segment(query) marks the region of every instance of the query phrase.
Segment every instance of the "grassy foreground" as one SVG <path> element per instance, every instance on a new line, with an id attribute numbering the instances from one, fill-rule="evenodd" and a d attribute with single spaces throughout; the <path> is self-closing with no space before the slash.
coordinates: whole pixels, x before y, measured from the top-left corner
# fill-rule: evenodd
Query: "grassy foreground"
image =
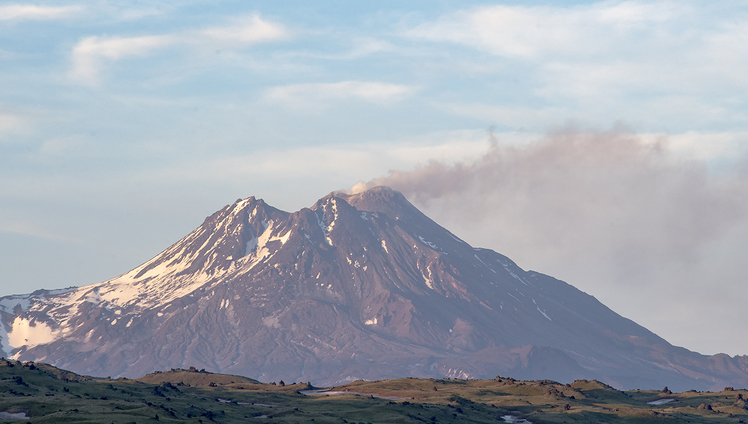
<path id="1" fill-rule="evenodd" d="M 673 393 L 654 391 L 619 391 L 596 381 L 577 381 L 569 385 L 546 381 L 520 381 L 499 377 L 492 380 L 402 379 L 371 382 L 358 381 L 334 388 L 327 392 L 304 395 L 300 391 L 312 389 L 308 384 L 263 384 L 249 378 L 190 370 L 175 370 L 150 374 L 138 380 L 94 378 L 75 374 L 41 363 L 34 364 L 0 360 L 0 422 L 30 423 L 140 423 L 169 422 L 207 423 L 434 423 L 478 423 L 519 422 L 523 419 L 536 423 L 739 423 L 748 421 L 745 399 L 748 391 L 728 389 L 721 392 L 695 392 Z M 656 406 L 647 402 L 667 399 L 673 400 Z M 9 414 L 17 414 L 14 421 L 2 421 Z"/>

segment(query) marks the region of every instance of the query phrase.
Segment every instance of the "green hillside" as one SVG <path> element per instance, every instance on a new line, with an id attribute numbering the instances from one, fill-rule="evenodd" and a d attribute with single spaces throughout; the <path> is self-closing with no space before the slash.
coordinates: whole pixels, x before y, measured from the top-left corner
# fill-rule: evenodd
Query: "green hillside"
<path id="1" fill-rule="evenodd" d="M 738 423 L 748 420 L 745 399 L 748 391 L 730 389 L 716 393 L 711 392 L 619 391 L 596 381 L 577 381 L 569 385 L 546 381 L 520 381 L 499 377 L 492 380 L 402 379 L 370 382 L 358 381 L 324 391 L 312 387 L 306 383 L 263 384 L 245 377 L 210 373 L 194 369 L 157 372 L 136 380 L 99 378 L 78 375 L 47 365 L 0 360 L 0 422 L 63 423 L 143 423 L 164 422 L 213 423 L 435 423 L 492 423 L 526 419 L 534 423 Z M 647 402 L 673 399 L 657 406 Z M 13 417 L 17 420 L 1 421 Z"/>

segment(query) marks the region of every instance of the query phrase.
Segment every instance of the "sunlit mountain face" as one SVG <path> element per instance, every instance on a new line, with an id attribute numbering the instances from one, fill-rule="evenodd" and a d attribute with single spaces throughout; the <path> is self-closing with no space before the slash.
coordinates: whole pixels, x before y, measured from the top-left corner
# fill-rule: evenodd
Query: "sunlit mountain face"
<path id="1" fill-rule="evenodd" d="M 137 377 L 159 369 L 195 367 L 217 372 L 243 375 L 265 381 L 310 381 L 316 385 L 400 377 L 492 378 L 499 374 L 525 379 L 552 379 L 565 382 L 577 379 L 597 379 L 619 388 L 706 389 L 748 385 L 748 357 L 706 356 L 675 346 L 566 283 L 539 273 L 522 269 L 510 259 L 491 250 L 472 247 L 424 215 L 397 192 L 382 186 L 356 194 L 332 193 L 310 207 L 288 214 L 252 197 L 234 202 L 208 217 L 201 226 L 146 263 L 114 279 L 88 286 L 0 298 L 2 348 L 7 358 L 48 362 L 82 374 Z"/>

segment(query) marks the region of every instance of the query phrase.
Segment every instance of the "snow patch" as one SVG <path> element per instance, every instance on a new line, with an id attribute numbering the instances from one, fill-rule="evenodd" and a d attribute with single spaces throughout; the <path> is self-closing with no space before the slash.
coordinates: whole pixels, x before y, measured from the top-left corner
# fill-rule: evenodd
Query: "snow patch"
<path id="1" fill-rule="evenodd" d="M 551 321 L 553 320 L 543 311 L 538 307 L 537 306 L 537 310 L 546 318 Z"/>
<path id="2" fill-rule="evenodd" d="M 19 296 L 7 296 L 0 299 L 0 309 L 11 314 L 16 306 L 20 306 L 21 310 L 25 311 L 28 310 L 31 305 L 31 300 L 29 295 L 23 295 Z"/>
<path id="3" fill-rule="evenodd" d="M 417 264 L 418 268 L 421 272 L 423 278 L 428 288 L 434 290 L 433 282 L 434 282 L 433 278 L 433 274 L 431 269 L 427 264 L 426 269 L 428 272 L 428 277 L 424 274 L 423 270 L 420 269 L 420 265 Z"/>
<path id="4" fill-rule="evenodd" d="M 332 240 L 329 236 L 329 234 L 332 230 L 337 222 L 338 214 L 337 200 L 334 197 L 329 200 L 327 204 L 330 204 L 332 209 L 333 217 L 329 225 L 325 226 L 324 227 L 324 223 L 320 222 L 320 226 L 322 227 L 327 243 L 331 246 L 333 246 Z"/>
<path id="5" fill-rule="evenodd" d="M 376 325 L 378 321 L 376 317 L 373 318 L 368 320 L 366 320 L 364 324 L 367 325 Z"/>
<path id="6" fill-rule="evenodd" d="M 250 199 L 248 198 L 236 202 L 234 209 L 232 212 L 233 216 L 237 214 L 242 210 L 250 203 Z"/>
<path id="7" fill-rule="evenodd" d="M 269 316 L 267 317 L 262 318 L 262 321 L 265 326 L 269 328 L 281 328 L 278 317 L 274 316 Z"/>
<path id="8" fill-rule="evenodd" d="M 389 253 L 386 245 L 386 241 L 385 240 L 381 240 L 381 245 L 383 249 L 384 249 L 386 253 Z"/>
<path id="9" fill-rule="evenodd" d="M 524 424 L 532 424 L 532 422 L 528 420 L 519 418 L 515 416 L 511 415 L 504 415 L 500 417 L 505 423 Z"/>
<path id="10" fill-rule="evenodd" d="M 326 233 L 327 227 L 324 223 L 325 217 L 326 215 L 324 209 L 320 209 L 322 216 L 317 215 L 315 210 L 315 216 L 317 219 L 317 223 L 323 233 Z"/>
<path id="11" fill-rule="evenodd" d="M 51 343 L 58 335 L 60 331 L 55 331 L 45 323 L 24 318 L 16 317 L 11 326 L 12 330 L 7 334 L 8 344 L 13 349 L 23 346 L 32 347 L 41 344 Z"/>
<path id="12" fill-rule="evenodd" d="M 25 420 L 31 418 L 27 416 L 25 412 L 11 413 L 12 412 L 2 411 L 4 412 L 0 412 L 0 420 Z"/>
<path id="13" fill-rule="evenodd" d="M 291 233 L 291 228 L 284 235 L 272 237 L 272 235 L 275 225 L 273 221 L 270 221 L 264 231 L 257 239 L 254 248 L 254 257 L 249 265 L 248 263 L 247 270 L 251 269 L 259 263 L 273 255 L 267 245 L 269 243 L 275 241 L 280 241 L 282 247 L 289 238 Z M 263 226 L 267 225 L 263 220 Z M 255 239 L 249 241 L 253 243 Z"/>
<path id="14" fill-rule="evenodd" d="M 417 236 L 422 243 L 427 245 L 434 250 L 439 250 L 439 248 L 436 244 L 424 239 L 422 236 L 419 235 Z"/>
<path id="15" fill-rule="evenodd" d="M 527 286 L 528 284 L 514 272 L 510 269 L 509 268 L 507 263 L 502 261 L 503 262 L 500 262 L 507 272 L 513 277 L 519 281 L 523 284 Z"/>
<path id="16" fill-rule="evenodd" d="M 668 403 L 675 401 L 676 400 L 671 398 L 668 398 L 664 399 L 660 399 L 648 402 L 646 403 L 649 405 L 660 405 Z"/>
<path id="17" fill-rule="evenodd" d="M 474 257 L 477 259 L 484 265 L 488 268 L 494 273 L 496 274 L 497 273 L 492 267 L 487 264 L 476 254 L 474 254 Z"/>
<path id="18" fill-rule="evenodd" d="M 287 241 L 289 238 L 291 234 L 291 229 L 289 229 L 285 234 L 276 238 L 270 240 L 277 240 L 281 241 L 281 245 L 284 245 Z"/>

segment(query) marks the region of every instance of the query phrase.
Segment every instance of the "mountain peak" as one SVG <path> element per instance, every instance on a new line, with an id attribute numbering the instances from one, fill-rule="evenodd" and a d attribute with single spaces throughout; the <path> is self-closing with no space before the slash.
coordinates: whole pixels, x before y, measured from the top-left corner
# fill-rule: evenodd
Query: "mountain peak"
<path id="1" fill-rule="evenodd" d="M 374 212 L 380 212 L 387 213 L 394 218 L 397 215 L 392 213 L 393 211 L 402 212 L 410 209 L 411 214 L 413 209 L 417 210 L 401 193 L 386 186 L 378 186 L 361 192 L 352 194 L 340 192 L 331 194 L 344 199 L 348 203 L 358 209 Z"/>
<path id="2" fill-rule="evenodd" d="M 82 374 L 136 376 L 158 369 L 194 366 L 212 371 L 245 375 L 267 382 L 280 379 L 332 384 L 359 379 L 377 379 L 408 376 L 476 378 L 510 375 L 520 378 L 599 379 L 617 387 L 662 387 L 707 389 L 748 383 L 746 363 L 724 357 L 716 361 L 671 345 L 646 329 L 618 315 L 592 297 L 557 279 L 522 269 L 509 259 L 493 250 L 474 248 L 425 216 L 400 193 L 387 187 L 378 187 L 356 194 L 330 193 L 312 206 L 293 213 L 283 212 L 254 197 L 239 199 L 208 217 L 202 225 L 146 263 L 112 280 L 69 290 L 0 298 L 0 337 L 5 355 L 20 360 L 43 360 Z"/>

